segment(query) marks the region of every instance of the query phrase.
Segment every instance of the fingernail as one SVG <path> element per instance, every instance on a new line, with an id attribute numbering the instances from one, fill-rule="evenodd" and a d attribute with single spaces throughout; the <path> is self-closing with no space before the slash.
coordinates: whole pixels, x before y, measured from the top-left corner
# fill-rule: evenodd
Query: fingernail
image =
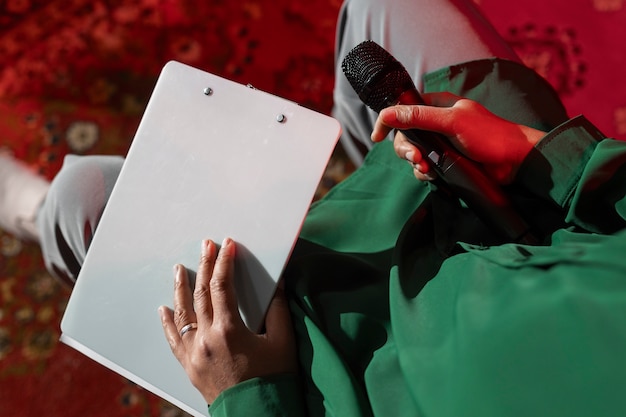
<path id="1" fill-rule="evenodd" d="M 232 243 L 232 239 L 228 237 L 226 237 L 225 239 L 224 237 L 222 244 L 222 248 L 223 248 L 231 244 Z"/>
<path id="2" fill-rule="evenodd" d="M 405 154 L 406 161 L 407 159 L 409 162 L 414 163 L 414 159 L 415 153 L 414 151 L 410 151 Z"/>
<path id="3" fill-rule="evenodd" d="M 180 264 L 176 264 L 175 266 L 174 264 L 173 270 L 175 277 L 175 281 L 178 282 L 180 281 L 180 273 L 179 275 L 180 268 Z"/>

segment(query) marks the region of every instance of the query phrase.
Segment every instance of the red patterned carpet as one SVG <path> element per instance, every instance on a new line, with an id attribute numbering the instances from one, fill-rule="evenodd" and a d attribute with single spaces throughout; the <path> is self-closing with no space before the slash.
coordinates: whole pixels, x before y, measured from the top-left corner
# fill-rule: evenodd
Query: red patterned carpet
<path id="1" fill-rule="evenodd" d="M 0 0 L 0 148 L 7 148 L 51 178 L 59 168 L 62 158 L 68 152 L 83 154 L 125 154 L 158 74 L 165 62 L 174 59 L 284 97 L 327 114 L 332 106 L 334 29 L 340 0 L 297 2 L 282 0 L 211 1 L 173 0 Z M 109 416 L 183 416 L 183 412 L 58 342 L 59 324 L 69 293 L 45 272 L 37 247 L 23 243 L 0 231 L 0 416 Z M 528 64 L 533 66 L 556 87 L 572 114 L 584 113 L 610 136 L 626 140 L 626 88 L 622 74 L 626 59 L 623 42 L 626 37 L 626 5 L 623 0 L 588 0 L 584 2 L 529 0 L 510 2 L 480 0 L 479 6 Z M 339 152 L 333 160 L 320 189 L 321 194 L 351 171 Z"/>

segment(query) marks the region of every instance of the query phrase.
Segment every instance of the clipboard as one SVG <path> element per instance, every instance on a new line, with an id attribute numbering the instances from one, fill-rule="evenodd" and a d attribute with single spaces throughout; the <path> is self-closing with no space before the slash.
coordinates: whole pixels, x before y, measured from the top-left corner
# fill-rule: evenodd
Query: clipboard
<path id="1" fill-rule="evenodd" d="M 173 355 L 165 338 L 157 311 L 159 306 L 173 304 L 173 264 L 182 263 L 193 273 L 197 267 L 202 239 L 210 238 L 219 243 L 227 236 L 237 241 L 236 289 L 242 317 L 249 328 L 256 330 L 262 326 L 266 309 L 294 245 L 318 184 L 340 135 L 339 123 L 334 119 L 270 94 L 225 79 L 172 60 L 163 68 L 134 138 L 122 169 L 94 236 L 61 323 L 61 341 L 195 416 L 206 416 L 207 406 Z"/>

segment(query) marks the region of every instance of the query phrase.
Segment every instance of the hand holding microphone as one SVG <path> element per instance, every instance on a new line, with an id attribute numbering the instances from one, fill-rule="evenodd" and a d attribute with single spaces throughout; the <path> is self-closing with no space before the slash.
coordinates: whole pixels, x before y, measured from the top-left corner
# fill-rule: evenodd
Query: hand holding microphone
<path id="1" fill-rule="evenodd" d="M 478 102 L 442 92 L 428 94 L 423 97 L 429 106 L 402 105 L 382 109 L 372 132 L 372 140 L 377 143 L 387 137 L 389 132 L 394 129 L 403 130 L 415 128 L 439 132 L 448 137 L 455 148 L 459 149 L 463 155 L 481 164 L 486 174 L 500 184 L 510 184 L 515 177 L 519 167 L 535 144 L 546 134 L 542 131 L 510 122 L 495 115 L 486 109 Z M 402 133 L 397 133 L 394 143 L 397 155 L 416 164 L 416 177 L 421 180 L 430 180 L 437 175 L 424 176 L 433 172 L 428 166 L 426 155 L 421 155 Z"/>
<path id="2" fill-rule="evenodd" d="M 482 169 L 478 164 L 462 155 L 449 141 L 444 135 L 427 130 L 409 129 L 400 129 L 411 143 L 418 148 L 422 156 L 437 175 L 439 181 L 448 191 L 462 200 L 472 209 L 481 220 L 508 241 L 532 244 L 536 244 L 536 239 L 531 235 L 529 226 L 515 210 L 502 190 Z M 384 49 L 372 41 L 365 41 L 354 48 L 343 60 L 342 69 L 348 80 L 363 102 L 379 114 L 385 108 L 399 104 L 425 104 L 404 67 Z M 387 127 L 403 126 L 403 122 L 393 110 L 388 110 L 383 113 L 381 122 L 384 126 L 387 118 Z"/>

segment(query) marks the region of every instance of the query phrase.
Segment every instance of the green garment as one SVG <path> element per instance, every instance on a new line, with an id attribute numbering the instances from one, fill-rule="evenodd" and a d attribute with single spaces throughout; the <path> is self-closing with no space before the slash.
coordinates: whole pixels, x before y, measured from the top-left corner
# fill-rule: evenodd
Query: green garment
<path id="1" fill-rule="evenodd" d="M 285 274 L 300 356 L 301 374 L 252 379 L 223 392 L 210 408 L 211 416 L 459 416 L 622 416 L 626 410 L 626 359 L 626 330 L 620 323 L 626 315 L 626 212 L 626 143 L 607 139 L 582 117 L 568 120 L 555 94 L 537 75 L 517 64 L 492 58 L 447 68 L 425 78 L 428 91 L 448 91 L 477 100 L 502 117 L 550 132 L 526 160 L 509 191 L 518 206 L 545 242 L 539 247 L 500 242 L 468 209 L 414 179 L 410 166 L 396 157 L 389 141 L 375 146 L 360 169 L 332 190 L 327 197 L 312 206 Z"/>

